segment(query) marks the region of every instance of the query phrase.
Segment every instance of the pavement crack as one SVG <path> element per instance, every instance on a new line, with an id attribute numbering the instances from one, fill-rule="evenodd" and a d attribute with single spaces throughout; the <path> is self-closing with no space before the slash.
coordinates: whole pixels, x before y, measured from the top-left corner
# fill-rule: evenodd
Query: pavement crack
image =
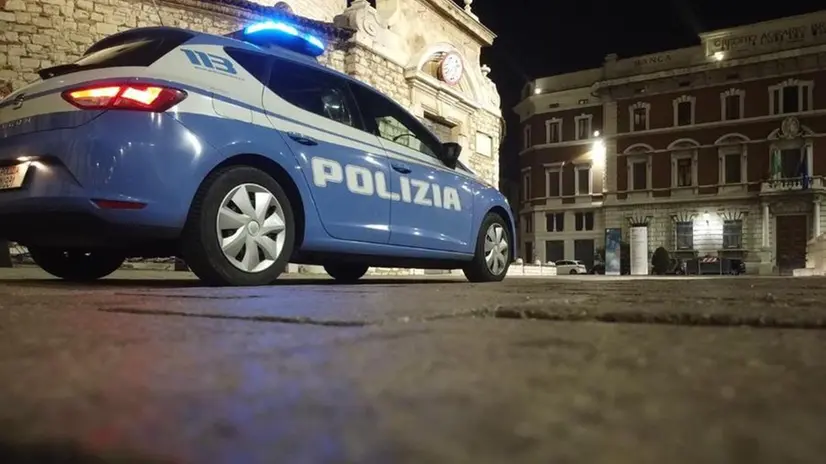
<path id="1" fill-rule="evenodd" d="M 546 309 L 510 307 L 500 306 L 493 309 L 481 310 L 477 311 L 477 316 L 501 319 L 522 319 L 565 322 L 595 322 L 621 324 L 639 324 L 685 326 L 720 327 L 743 327 L 773 329 L 826 330 L 826 320 L 821 319 L 811 320 L 776 318 L 772 316 L 758 315 L 709 314 L 680 312 L 656 313 L 641 311 L 633 311 L 590 313 L 586 311 L 553 311 Z"/>
<path id="2" fill-rule="evenodd" d="M 302 317 L 270 316 L 248 316 L 208 313 L 195 313 L 178 311 L 160 310 L 148 310 L 124 308 L 99 308 L 99 312 L 141 315 L 188 317 L 227 320 L 234 320 L 258 322 L 322 326 L 331 327 L 363 327 L 376 325 L 369 322 L 359 321 L 320 320 Z"/>

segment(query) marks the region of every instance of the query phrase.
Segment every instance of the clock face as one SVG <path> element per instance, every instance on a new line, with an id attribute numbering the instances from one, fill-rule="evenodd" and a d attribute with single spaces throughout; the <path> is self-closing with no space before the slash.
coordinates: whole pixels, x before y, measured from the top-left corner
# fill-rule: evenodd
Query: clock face
<path id="1" fill-rule="evenodd" d="M 463 64 L 460 56 L 455 53 L 451 53 L 444 57 L 440 65 L 440 76 L 442 80 L 450 85 L 456 85 L 460 80 L 463 73 Z"/>

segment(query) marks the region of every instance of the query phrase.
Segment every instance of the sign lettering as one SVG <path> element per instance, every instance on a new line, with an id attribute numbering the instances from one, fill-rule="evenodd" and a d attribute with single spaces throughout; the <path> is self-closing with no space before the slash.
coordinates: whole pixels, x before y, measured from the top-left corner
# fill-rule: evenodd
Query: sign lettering
<path id="1" fill-rule="evenodd" d="M 460 197 L 457 189 L 403 176 L 399 178 L 399 192 L 391 191 L 385 173 L 380 171 L 373 171 L 362 166 L 354 165 L 342 165 L 336 161 L 320 157 L 312 157 L 311 164 L 313 182 L 316 187 L 325 188 L 332 184 L 344 184 L 352 194 L 367 196 L 377 196 L 382 199 L 398 202 L 410 203 L 426 207 L 431 207 L 458 211 L 462 210 Z"/>
<path id="2" fill-rule="evenodd" d="M 191 64 L 199 68 L 215 71 L 232 75 L 237 75 L 237 71 L 232 63 L 229 59 L 216 55 L 207 53 L 202 51 L 187 49 L 181 49 Z"/>
<path id="3" fill-rule="evenodd" d="M 713 39 L 710 44 L 710 53 L 720 52 L 753 50 L 764 48 L 778 48 L 795 46 L 810 45 L 826 41 L 826 21 L 822 20 L 761 32 L 724 37 Z"/>

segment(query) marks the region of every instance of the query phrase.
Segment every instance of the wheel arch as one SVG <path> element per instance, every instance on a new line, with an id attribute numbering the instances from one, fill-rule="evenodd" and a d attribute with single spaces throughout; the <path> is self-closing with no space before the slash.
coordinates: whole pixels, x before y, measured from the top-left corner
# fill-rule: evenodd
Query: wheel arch
<path id="1" fill-rule="evenodd" d="M 513 260 L 516 255 L 516 234 L 514 222 L 512 217 L 507 210 L 507 209 L 500 205 L 495 205 L 488 210 L 485 215 L 491 214 L 495 214 L 501 217 L 505 222 L 508 228 L 510 239 L 509 247 L 511 256 L 508 259 Z"/>
<path id="2" fill-rule="evenodd" d="M 218 170 L 233 166 L 247 166 L 259 169 L 274 178 L 281 186 L 284 190 L 290 202 L 296 222 L 295 250 L 299 249 L 304 240 L 306 228 L 306 216 L 305 203 L 298 186 L 291 175 L 282 165 L 270 158 L 259 154 L 251 153 L 233 155 L 226 159 L 214 167 L 207 175 L 204 179 L 208 178 L 212 173 Z"/>

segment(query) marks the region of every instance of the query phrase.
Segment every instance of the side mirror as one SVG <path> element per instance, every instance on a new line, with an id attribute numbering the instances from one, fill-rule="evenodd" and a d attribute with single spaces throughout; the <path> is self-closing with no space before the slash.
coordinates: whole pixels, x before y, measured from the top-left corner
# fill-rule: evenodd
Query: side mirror
<path id="1" fill-rule="evenodd" d="M 445 165 L 451 169 L 455 169 L 457 165 L 462 149 L 462 146 L 457 143 L 453 142 L 443 143 L 442 147 L 441 160 Z"/>

